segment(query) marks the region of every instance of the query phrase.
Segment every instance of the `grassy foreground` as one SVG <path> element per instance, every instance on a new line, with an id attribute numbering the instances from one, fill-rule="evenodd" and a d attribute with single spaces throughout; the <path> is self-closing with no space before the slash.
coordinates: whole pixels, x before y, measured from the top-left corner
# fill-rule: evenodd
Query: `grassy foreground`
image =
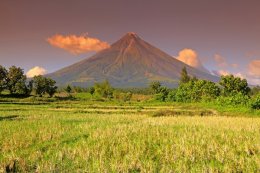
<path id="1" fill-rule="evenodd" d="M 73 101 L 35 102 L 1 102 L 0 107 L 0 172 L 12 171 L 23 172 L 171 172 L 260 172 L 260 116 L 228 116 L 220 111 L 212 109 L 205 111 L 198 107 L 169 103 L 165 104 L 133 103 L 112 103 L 78 100 Z M 163 110 L 170 110 L 164 114 Z"/>

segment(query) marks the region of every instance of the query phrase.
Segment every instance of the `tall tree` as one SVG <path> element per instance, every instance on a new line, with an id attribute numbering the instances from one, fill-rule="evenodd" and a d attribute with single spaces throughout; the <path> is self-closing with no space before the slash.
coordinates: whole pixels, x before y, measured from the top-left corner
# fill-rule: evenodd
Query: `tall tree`
<path id="1" fill-rule="evenodd" d="M 188 74 L 186 68 L 187 67 L 183 67 L 181 73 L 180 80 L 180 84 L 187 83 L 191 80 L 191 78 Z"/>
<path id="2" fill-rule="evenodd" d="M 4 67 L 0 65 L 0 94 L 6 87 L 6 85 L 7 83 L 6 84 L 7 80 L 6 82 L 7 76 L 7 71 Z"/>
<path id="3" fill-rule="evenodd" d="M 247 81 L 246 79 L 242 79 L 238 77 L 236 77 L 232 75 L 229 75 L 225 76 L 221 76 L 220 82 L 219 83 L 223 88 L 223 94 L 225 95 L 229 95 L 236 94 L 240 92 L 241 93 L 244 95 L 248 95 L 250 91 L 250 87 L 249 89 Z"/>
<path id="4" fill-rule="evenodd" d="M 40 75 L 33 77 L 33 87 L 37 95 L 41 96 L 40 97 L 44 95 L 45 93 L 49 94 L 50 97 L 52 97 L 55 93 L 57 89 L 56 85 L 55 87 L 56 81 L 53 80 L 49 78 L 47 78 L 41 75 Z"/>
<path id="5" fill-rule="evenodd" d="M 12 66 L 11 68 L 10 66 L 7 76 L 7 87 L 9 90 L 11 94 L 19 94 L 23 95 L 28 93 L 28 89 L 26 85 L 26 76 L 24 75 L 24 71 L 20 67 Z"/>

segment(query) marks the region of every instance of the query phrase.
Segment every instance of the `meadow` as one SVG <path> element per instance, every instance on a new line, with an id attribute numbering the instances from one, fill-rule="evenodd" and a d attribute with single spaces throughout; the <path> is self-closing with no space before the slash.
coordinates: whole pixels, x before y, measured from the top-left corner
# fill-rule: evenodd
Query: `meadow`
<path id="1" fill-rule="evenodd" d="M 260 172 L 260 111 L 205 104 L 191 104 L 149 101 L 145 96 L 142 100 L 127 102 L 96 100 L 86 99 L 84 95 L 78 94 L 75 99 L 54 99 L 33 97 L 25 98 L 0 98 L 0 172 L 172 172 Z"/>

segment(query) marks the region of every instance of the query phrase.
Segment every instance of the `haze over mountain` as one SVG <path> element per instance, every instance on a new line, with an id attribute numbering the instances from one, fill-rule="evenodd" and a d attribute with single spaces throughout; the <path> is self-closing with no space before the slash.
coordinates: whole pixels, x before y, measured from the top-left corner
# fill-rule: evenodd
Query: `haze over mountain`
<path id="1" fill-rule="evenodd" d="M 185 66 L 189 74 L 198 78 L 207 79 L 213 81 L 217 81 L 218 77 L 212 75 L 204 71 L 192 67 L 176 59 L 141 39 L 137 34 L 131 32 L 128 33 L 108 48 L 101 51 L 91 57 L 47 75 L 57 81 L 58 85 L 65 85 L 69 84 L 81 86 L 88 86 L 92 85 L 96 82 L 107 80 L 115 87 L 145 87 L 152 81 L 159 81 L 168 86 L 177 86 L 182 68 Z"/>

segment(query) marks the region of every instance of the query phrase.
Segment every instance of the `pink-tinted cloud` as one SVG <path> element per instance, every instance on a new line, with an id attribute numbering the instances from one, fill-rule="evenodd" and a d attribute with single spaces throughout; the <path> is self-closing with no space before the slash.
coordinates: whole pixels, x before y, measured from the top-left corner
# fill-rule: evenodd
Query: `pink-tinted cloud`
<path id="1" fill-rule="evenodd" d="M 185 63 L 186 64 L 187 64 L 204 72 L 209 73 L 210 73 L 203 65 L 200 60 L 196 51 L 195 50 L 184 48 L 186 49 L 181 50 L 179 53 L 179 54 L 176 58 L 181 61 Z"/>
<path id="2" fill-rule="evenodd" d="M 31 78 L 38 75 L 43 75 L 47 73 L 47 70 L 41 67 L 37 66 L 34 67 L 27 72 L 26 75 L 27 77 Z"/>
<path id="3" fill-rule="evenodd" d="M 57 47 L 65 50 L 71 52 L 69 53 L 78 54 L 94 51 L 97 52 L 104 49 L 108 48 L 111 46 L 106 42 L 104 42 L 96 38 L 92 38 L 84 35 L 79 36 L 73 35 L 69 35 L 65 36 L 58 34 L 47 39 L 48 43 L 55 47 Z"/>
<path id="4" fill-rule="evenodd" d="M 218 66 L 221 67 L 226 67 L 228 65 L 225 59 L 225 58 L 218 54 L 215 54 L 214 59 L 217 63 Z"/>
<path id="5" fill-rule="evenodd" d="M 259 77 L 260 79 L 260 60 L 253 60 L 249 63 L 248 67 L 248 71 L 249 75 L 256 77 Z"/>
<path id="6" fill-rule="evenodd" d="M 237 77 L 239 77 L 243 79 L 247 78 L 246 77 L 244 74 L 240 73 L 231 73 L 230 71 L 224 70 L 219 70 L 217 71 L 213 71 L 213 75 L 214 74 L 218 76 L 224 76 L 231 75 L 231 74 Z"/>
<path id="7" fill-rule="evenodd" d="M 198 57 L 198 56 L 197 52 L 191 49 L 188 49 L 186 48 L 180 51 L 178 57 L 177 55 L 177 59 L 193 67 L 198 67 L 202 66 L 202 65 Z"/>

